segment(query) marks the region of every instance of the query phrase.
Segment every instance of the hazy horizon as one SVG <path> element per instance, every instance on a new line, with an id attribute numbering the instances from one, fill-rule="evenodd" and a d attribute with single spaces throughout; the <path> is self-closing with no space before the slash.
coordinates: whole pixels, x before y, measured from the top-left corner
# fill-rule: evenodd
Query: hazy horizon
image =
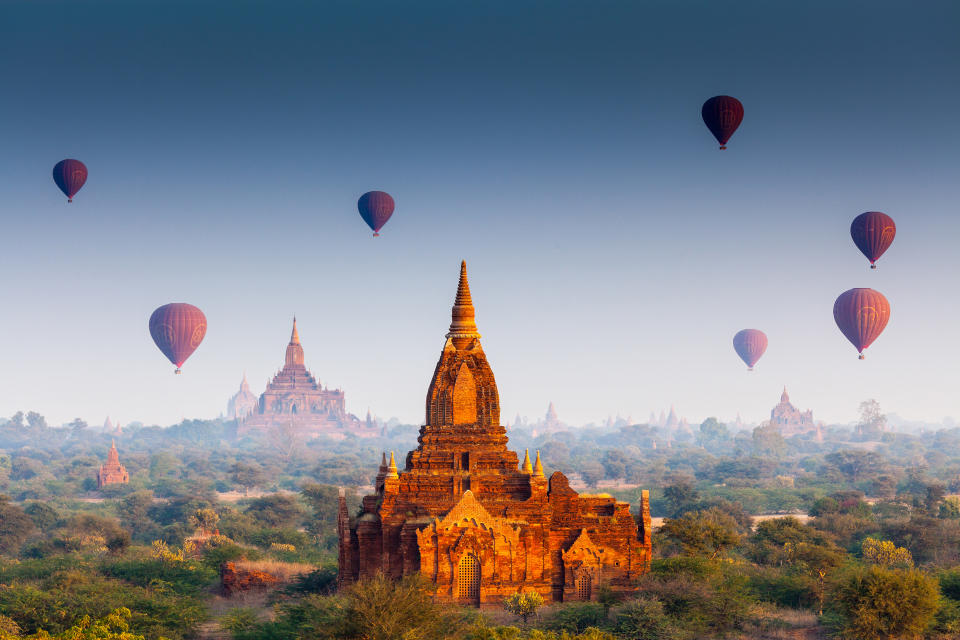
<path id="1" fill-rule="evenodd" d="M 956 112 L 960 5 L 942 0 L 911 7 L 895 2 L 718 5 L 706 2 L 507 3 L 472 6 L 290 2 L 281 11 L 262 3 L 51 3 L 7 2 L 0 11 L 0 65 L 10 97 L 0 103 L 6 135 L 0 161 L 7 242 L 0 256 L 6 310 L 0 341 L 0 417 L 35 409 L 57 425 L 79 416 L 96 426 L 107 417 L 162 425 L 221 414 L 245 371 L 256 395 L 282 364 L 292 316 L 296 313 L 308 366 L 326 386 L 345 389 L 347 410 L 422 423 L 425 394 L 449 324 L 460 259 L 467 261 L 482 341 L 499 385 L 502 422 L 542 416 L 552 400 L 563 421 L 580 425 L 617 414 L 640 421 L 672 404 L 693 422 L 712 415 L 762 421 L 786 384 L 794 404 L 829 424 L 854 421 L 860 401 L 874 397 L 886 412 L 933 423 L 955 415 L 958 344 L 948 338 L 958 312 L 954 239 L 960 234 Z M 154 308 L 174 300 L 196 304 L 207 314 L 209 333 L 179 375 L 151 342 L 146 323 Z M 851 287 L 874 287 L 891 300 L 891 321 L 861 362 L 833 322 L 832 301 Z M 850 220 L 868 209 L 886 212 L 897 221 L 898 236 L 874 273 L 848 237 Z M 737 96 L 745 106 L 745 121 L 722 153 L 700 119 L 701 102 L 719 93 Z M 355 212 L 358 196 L 371 188 L 391 192 L 398 205 L 393 217 L 376 240 Z M 70 206 L 51 181 L 51 166 L 69 156 L 86 162 L 90 179 Z M 743 327 L 764 329 L 771 344 L 752 374 L 734 354 L 731 336 Z"/>

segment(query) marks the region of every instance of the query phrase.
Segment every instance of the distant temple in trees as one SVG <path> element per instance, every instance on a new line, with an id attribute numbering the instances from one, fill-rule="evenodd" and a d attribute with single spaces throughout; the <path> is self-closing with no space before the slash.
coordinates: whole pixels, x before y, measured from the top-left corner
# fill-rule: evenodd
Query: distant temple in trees
<path id="1" fill-rule="evenodd" d="M 125 467 L 119 461 L 119 456 L 113 440 L 108 455 L 107 462 L 99 467 L 97 478 L 97 485 L 99 489 L 109 484 L 124 484 L 129 482 L 129 475 Z"/>
<path id="2" fill-rule="evenodd" d="M 508 450 L 505 428 L 500 425 L 499 395 L 493 374 L 480 343 L 466 271 L 462 263 L 450 328 L 427 393 L 425 424 L 421 427 L 418 447 L 407 454 L 403 470 L 398 469 L 393 453 L 382 459 L 373 494 L 363 498 L 360 512 L 351 518 L 342 493 L 339 502 L 339 585 L 380 574 L 396 578 L 418 572 L 432 584 L 437 600 L 472 605 L 501 603 L 504 597 L 520 590 L 533 590 L 552 601 L 587 601 L 596 599 L 601 583 L 617 591 L 631 591 L 637 578 L 648 570 L 652 551 L 648 491 L 642 491 L 639 527 L 627 504 L 606 495 L 577 494 L 560 471 L 546 478 L 538 451 L 534 464 L 527 453 L 521 465 L 516 452 Z"/>
<path id="3" fill-rule="evenodd" d="M 812 432 L 816 432 L 818 438 L 822 437 L 820 425 L 814 422 L 811 410 L 802 412 L 790 403 L 790 398 L 784 386 L 780 401 L 771 411 L 770 423 L 779 429 L 782 435 L 786 437 Z"/>
<path id="4" fill-rule="evenodd" d="M 251 394 L 245 375 L 239 392 L 228 402 L 228 413 L 238 420 L 237 435 L 241 436 L 254 432 L 266 432 L 277 429 L 288 430 L 308 436 L 326 435 L 344 437 L 348 433 L 360 436 L 370 436 L 378 434 L 375 428 L 370 428 L 353 415 L 346 413 L 344 393 L 341 389 L 331 390 L 321 385 L 305 366 L 305 358 L 294 317 L 291 337 L 286 349 L 284 366 L 268 384 L 266 389 L 252 407 L 250 401 Z"/>

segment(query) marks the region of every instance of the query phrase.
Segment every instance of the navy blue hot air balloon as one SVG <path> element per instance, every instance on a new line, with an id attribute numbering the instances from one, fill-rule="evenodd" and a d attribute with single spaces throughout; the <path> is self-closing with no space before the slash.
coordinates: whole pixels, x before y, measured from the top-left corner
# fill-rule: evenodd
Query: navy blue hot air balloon
<path id="1" fill-rule="evenodd" d="M 362 218 L 374 232 L 373 237 L 379 236 L 379 231 L 383 227 L 393 214 L 395 206 L 394 200 L 388 193 L 381 191 L 371 191 L 362 195 L 358 202 L 358 209 Z"/>
<path id="2" fill-rule="evenodd" d="M 53 169 L 53 178 L 56 184 L 60 189 L 68 198 L 68 202 L 72 202 L 73 197 L 80 189 L 84 184 L 87 178 L 87 168 L 81 161 L 74 159 L 66 159 L 57 163 Z"/>
<path id="3" fill-rule="evenodd" d="M 734 97 L 722 95 L 710 98 L 702 105 L 701 114 L 705 124 L 718 141 L 722 150 L 726 149 L 726 143 L 742 122 L 744 115 L 744 109 L 742 103 Z"/>

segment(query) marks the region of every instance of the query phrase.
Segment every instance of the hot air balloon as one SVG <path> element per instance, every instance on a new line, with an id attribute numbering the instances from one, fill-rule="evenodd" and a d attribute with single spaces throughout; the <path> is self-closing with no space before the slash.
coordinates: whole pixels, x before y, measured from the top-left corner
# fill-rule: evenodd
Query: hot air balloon
<path id="1" fill-rule="evenodd" d="M 730 96 L 721 95 L 710 98 L 703 105 L 701 111 L 702 117 L 707 127 L 719 142 L 721 151 L 726 149 L 726 143 L 742 122 L 744 111 L 742 103 L 738 100 Z"/>
<path id="2" fill-rule="evenodd" d="M 851 222 L 850 233 L 852 238 L 857 247 L 867 258 L 871 264 L 871 269 L 876 269 L 875 261 L 889 248 L 893 241 L 896 233 L 896 226 L 894 220 L 889 216 L 881 212 L 872 211 L 860 214 Z"/>
<path id="3" fill-rule="evenodd" d="M 84 184 L 87 178 L 87 168 L 81 161 L 73 159 L 66 159 L 57 163 L 53 169 L 53 179 L 62 192 L 68 197 L 68 202 L 72 202 L 73 197 L 80 189 Z"/>
<path id="4" fill-rule="evenodd" d="M 157 308 L 150 317 L 149 324 L 150 333 L 159 350 L 177 367 L 175 373 L 180 374 L 182 365 L 202 342 L 206 333 L 207 325 L 205 316 L 199 308 L 186 303 L 170 303 Z"/>
<path id="5" fill-rule="evenodd" d="M 379 236 L 379 231 L 391 217 L 394 210 L 395 204 L 393 199 L 388 193 L 381 191 L 371 191 L 362 195 L 358 202 L 358 209 L 360 214 L 363 219 L 374 232 L 373 237 Z"/>
<path id="6" fill-rule="evenodd" d="M 733 341 L 734 348 L 739 357 L 748 365 L 748 371 L 753 371 L 754 366 L 764 353 L 768 345 L 768 339 L 764 332 L 756 329 L 744 329 L 735 334 Z"/>
<path id="7" fill-rule="evenodd" d="M 845 292 L 838 297 L 834 306 L 834 317 L 837 325 L 846 338 L 856 347 L 859 353 L 859 359 L 864 359 L 863 351 L 872 344 L 884 329 L 888 322 L 890 315 L 890 307 L 886 298 L 879 292 L 869 288 L 854 288 Z"/>

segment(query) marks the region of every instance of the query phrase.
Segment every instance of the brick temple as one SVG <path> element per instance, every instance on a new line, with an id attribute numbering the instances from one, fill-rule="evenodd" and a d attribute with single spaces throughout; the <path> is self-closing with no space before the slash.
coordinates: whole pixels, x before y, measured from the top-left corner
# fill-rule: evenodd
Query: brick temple
<path id="1" fill-rule="evenodd" d="M 427 393 L 425 423 L 421 428 L 417 448 L 407 454 L 403 471 L 398 470 L 394 456 L 382 459 L 373 494 L 363 498 L 360 512 L 351 519 L 342 494 L 339 503 L 339 585 L 382 573 L 394 578 L 419 572 L 434 584 L 438 600 L 472 605 L 501 604 L 503 598 L 517 591 L 537 591 L 548 601 L 593 600 L 601 583 L 623 592 L 632 590 L 635 579 L 648 570 L 651 554 L 648 491 L 642 491 L 640 527 L 630 513 L 630 506 L 607 495 L 577 494 L 560 471 L 546 479 L 538 451 L 534 465 L 526 453 L 523 462 L 507 446 L 506 430 L 499 422 L 500 403 L 495 378 L 479 341 L 465 263 L 462 263 L 450 329 Z"/>
<path id="2" fill-rule="evenodd" d="M 120 463 L 118 451 L 115 446 L 115 442 L 113 440 L 108 455 L 107 462 L 99 467 L 97 478 L 97 483 L 98 489 L 110 484 L 123 484 L 129 482 L 129 475 L 125 467 Z"/>
<path id="3" fill-rule="evenodd" d="M 284 366 L 270 381 L 254 407 L 250 408 L 245 415 L 234 415 L 238 418 L 237 435 L 241 436 L 254 432 L 267 432 L 278 429 L 290 430 L 308 437 L 322 435 L 344 438 L 348 432 L 358 436 L 376 436 L 375 430 L 368 429 L 357 417 L 346 412 L 344 391 L 338 389 L 332 390 L 322 385 L 306 367 L 304 351 L 301 344 L 296 321 L 294 317 L 290 340 L 286 348 Z M 228 407 L 236 413 L 236 395 L 233 404 Z M 239 396 L 244 392 L 242 383 Z"/>

